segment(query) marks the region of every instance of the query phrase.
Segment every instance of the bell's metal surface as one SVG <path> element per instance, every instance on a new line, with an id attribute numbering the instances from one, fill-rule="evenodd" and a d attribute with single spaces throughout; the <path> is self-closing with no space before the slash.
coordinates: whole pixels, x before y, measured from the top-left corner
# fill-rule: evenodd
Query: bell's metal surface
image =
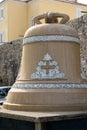
<path id="1" fill-rule="evenodd" d="M 80 61 L 80 43 L 77 32 L 75 29 L 65 24 L 69 19 L 68 15 L 56 13 L 52 13 L 48 13 L 35 17 L 33 20 L 35 24 L 34 26 L 29 28 L 26 32 L 23 41 L 23 45 L 22 58 L 20 68 L 20 70 L 16 81 L 9 92 L 6 100 L 3 105 L 4 108 L 8 109 L 17 110 L 38 111 L 52 111 L 71 110 L 86 110 L 87 108 L 87 83 L 83 84 L 83 80 L 82 77 L 86 78 L 83 72 L 81 72 Z M 40 20 L 43 18 L 45 19 L 45 23 L 43 24 L 42 25 Z M 59 23 L 58 18 L 61 18 L 61 21 Z"/>

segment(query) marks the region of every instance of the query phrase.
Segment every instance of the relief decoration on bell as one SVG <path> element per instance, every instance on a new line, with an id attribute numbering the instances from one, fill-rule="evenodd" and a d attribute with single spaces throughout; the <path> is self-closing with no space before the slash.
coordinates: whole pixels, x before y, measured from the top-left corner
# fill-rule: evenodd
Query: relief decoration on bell
<path id="1" fill-rule="evenodd" d="M 36 67 L 36 72 L 32 74 L 31 75 L 31 79 L 57 79 L 64 78 L 65 74 L 61 72 L 60 72 L 58 64 L 55 60 L 52 59 L 51 55 L 47 53 L 44 57 L 38 64 L 37 69 Z"/>

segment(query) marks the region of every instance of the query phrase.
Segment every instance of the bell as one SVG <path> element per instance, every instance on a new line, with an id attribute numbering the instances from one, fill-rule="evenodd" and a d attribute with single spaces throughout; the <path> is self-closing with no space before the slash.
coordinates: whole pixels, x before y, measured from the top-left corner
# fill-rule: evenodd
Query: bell
<path id="1" fill-rule="evenodd" d="M 4 108 L 12 110 L 16 110 L 37 111 L 47 111 L 78 110 L 87 109 L 87 84 L 82 84 L 81 72 L 80 61 L 80 43 L 77 32 L 75 29 L 65 24 L 69 19 L 68 15 L 58 13 L 54 13 L 50 12 L 51 13 L 46 13 L 38 16 L 33 19 L 34 26 L 30 27 L 25 33 L 23 41 L 23 45 L 22 58 L 21 62 L 20 69 L 16 82 L 14 83 L 7 96 L 7 98 L 3 105 Z M 45 19 L 45 23 L 43 24 L 41 23 L 41 19 Z M 59 22 L 58 18 L 62 18 Z"/>

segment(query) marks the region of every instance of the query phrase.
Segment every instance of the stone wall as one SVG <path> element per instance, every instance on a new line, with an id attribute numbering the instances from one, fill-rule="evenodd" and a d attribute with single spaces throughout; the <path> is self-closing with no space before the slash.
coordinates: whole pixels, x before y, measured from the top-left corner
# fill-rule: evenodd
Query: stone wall
<path id="1" fill-rule="evenodd" d="M 22 40 L 16 40 L 18 41 L 14 41 L 10 43 L 7 43 L 0 45 L 0 86 L 7 85 L 12 85 L 14 83 L 17 76 L 17 74 L 19 69 L 21 56 L 22 48 Z"/>
<path id="2" fill-rule="evenodd" d="M 83 16 L 77 19 L 75 19 L 69 22 L 68 25 L 69 25 L 75 28 L 78 32 L 79 37 L 81 42 L 80 45 L 80 49 L 81 63 L 84 71 L 86 75 L 87 78 L 87 15 L 83 15 Z"/>
<path id="3" fill-rule="evenodd" d="M 12 85 L 14 83 L 17 76 L 20 64 L 22 49 L 22 40 L 16 40 L 18 41 L 13 41 L 10 43 L 0 45 L 0 86 L 5 85 Z M 72 21 L 68 22 L 68 26 L 69 25 L 75 28 L 78 32 L 79 37 L 81 41 L 81 46 L 80 44 L 81 48 L 80 50 L 81 52 L 81 63 L 83 67 L 84 72 L 85 72 L 87 78 L 87 15 L 84 15 L 84 16 L 78 19 L 76 19 Z"/>

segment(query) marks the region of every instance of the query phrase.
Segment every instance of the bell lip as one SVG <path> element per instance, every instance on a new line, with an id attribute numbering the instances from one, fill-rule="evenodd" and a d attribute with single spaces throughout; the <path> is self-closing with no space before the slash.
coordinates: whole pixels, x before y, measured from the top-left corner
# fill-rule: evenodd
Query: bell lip
<path id="1" fill-rule="evenodd" d="M 87 110 L 87 105 L 80 104 L 74 105 L 76 104 L 70 105 L 71 104 L 63 105 L 28 105 L 18 104 L 4 103 L 3 106 L 4 109 L 12 110 L 19 111 L 37 111 L 41 112 L 40 111 L 46 112 L 47 111 L 54 112 L 57 111 L 55 112 L 60 111 L 76 111 Z"/>

